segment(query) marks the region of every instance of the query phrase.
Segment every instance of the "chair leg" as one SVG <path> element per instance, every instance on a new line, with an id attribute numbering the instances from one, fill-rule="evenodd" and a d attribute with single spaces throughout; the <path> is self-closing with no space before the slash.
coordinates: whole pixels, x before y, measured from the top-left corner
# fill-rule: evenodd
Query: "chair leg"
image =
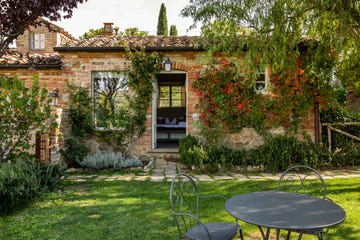
<path id="1" fill-rule="evenodd" d="M 239 229 L 240 239 L 243 240 L 244 240 L 243 235 L 242 229 L 241 228 Z"/>
<path id="2" fill-rule="evenodd" d="M 291 235 L 291 230 L 289 230 L 287 235 L 286 240 L 289 240 Z"/>
<path id="3" fill-rule="evenodd" d="M 323 240 L 323 234 L 324 233 L 320 232 L 316 234 L 318 238 L 318 240 Z"/>
<path id="4" fill-rule="evenodd" d="M 298 240 L 301 240 L 302 238 L 303 232 L 300 232 L 298 238 Z"/>

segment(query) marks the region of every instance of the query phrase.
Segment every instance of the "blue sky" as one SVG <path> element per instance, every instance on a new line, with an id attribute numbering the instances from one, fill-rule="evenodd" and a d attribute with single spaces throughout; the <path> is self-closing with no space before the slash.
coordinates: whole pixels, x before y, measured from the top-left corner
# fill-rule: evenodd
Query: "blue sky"
<path id="1" fill-rule="evenodd" d="M 186 31 L 192 23 L 192 19 L 180 17 L 180 11 L 188 4 L 189 0 L 89 0 L 86 2 L 79 5 L 77 9 L 74 8 L 73 17 L 59 22 L 53 22 L 57 25 L 62 27 L 76 38 L 82 35 L 91 28 L 95 29 L 102 27 L 104 22 L 113 22 L 114 26 L 118 26 L 122 32 L 127 28 L 132 27 L 137 27 L 143 31 L 148 31 L 150 35 L 156 35 L 158 16 L 161 4 L 164 3 L 167 11 L 167 17 L 169 28 L 172 24 L 176 25 L 179 35 L 199 35 L 201 30 L 197 29 L 190 31 Z"/>

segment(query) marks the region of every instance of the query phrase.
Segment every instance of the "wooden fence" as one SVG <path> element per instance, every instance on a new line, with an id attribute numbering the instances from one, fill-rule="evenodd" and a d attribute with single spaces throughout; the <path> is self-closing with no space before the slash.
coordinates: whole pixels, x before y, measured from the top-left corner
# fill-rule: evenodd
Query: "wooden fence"
<path id="1" fill-rule="evenodd" d="M 343 135 L 360 142 L 360 137 L 353 135 L 337 128 L 334 126 L 360 126 L 360 122 L 346 122 L 342 123 L 323 123 L 322 126 L 326 126 L 327 127 L 328 141 L 329 147 L 328 145 L 328 149 L 331 153 L 332 147 L 332 136 L 331 131 L 333 131 Z"/>

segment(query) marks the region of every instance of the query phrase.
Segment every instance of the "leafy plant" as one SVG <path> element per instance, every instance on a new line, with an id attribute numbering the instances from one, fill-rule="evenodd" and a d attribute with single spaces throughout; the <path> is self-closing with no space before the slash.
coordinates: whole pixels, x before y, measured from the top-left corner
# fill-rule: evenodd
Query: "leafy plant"
<path id="1" fill-rule="evenodd" d="M 138 167 L 142 166 L 142 162 L 139 159 L 135 158 L 126 158 L 123 153 L 119 152 L 115 153 L 116 152 L 112 152 L 110 153 L 101 153 L 95 154 L 91 156 L 87 156 L 81 161 L 79 161 L 79 164 L 83 167 L 99 170 L 100 169 L 113 169 L 118 170 L 126 168 L 137 167 Z"/>
<path id="2" fill-rule="evenodd" d="M 60 150 L 61 154 L 64 156 L 65 160 L 69 167 L 77 167 L 79 162 L 81 162 L 90 151 L 90 150 L 86 145 L 82 143 L 80 139 L 76 137 L 69 137 L 65 140 L 66 146 L 66 148 Z"/>
<path id="3" fill-rule="evenodd" d="M 129 78 L 128 81 L 129 87 L 134 90 L 134 94 L 129 97 L 129 102 L 132 113 L 130 117 L 129 133 L 134 134 L 138 136 L 142 134 L 145 130 L 144 123 L 146 119 L 146 113 L 151 102 L 153 90 L 154 77 L 160 70 L 160 65 L 162 58 L 159 54 L 155 53 L 148 54 L 143 51 L 133 53 L 131 52 L 128 53 L 132 63 L 132 67 L 127 73 Z"/>
<path id="4" fill-rule="evenodd" d="M 82 137 L 87 134 L 91 134 L 93 131 L 92 113 L 93 113 L 92 103 L 92 99 L 89 95 L 89 91 L 87 88 L 73 85 L 68 85 L 67 88 L 70 93 L 69 102 L 69 116 L 71 121 L 71 125 L 72 135 L 75 136 Z"/>
<path id="5" fill-rule="evenodd" d="M 54 189 L 60 186 L 61 178 L 64 173 L 63 168 L 58 165 L 42 163 L 42 162 L 25 159 L 17 159 L 10 163 L 2 163 L 0 166 L 0 214 L 9 214 L 15 210 L 24 206 L 43 193 Z"/>
<path id="6" fill-rule="evenodd" d="M 50 121 L 51 113 L 49 104 L 48 93 L 45 88 L 40 89 L 38 82 L 38 78 L 36 75 L 33 80 L 31 88 L 26 87 L 24 81 L 17 78 L 4 77 L 0 77 L 0 162 L 5 162 L 20 156 L 30 155 L 27 151 L 34 146 L 34 141 L 28 141 L 32 138 L 34 131 L 40 133 L 51 127 L 55 127 L 56 123 Z"/>
<path id="7" fill-rule="evenodd" d="M 195 146 L 200 146 L 200 144 L 198 138 L 190 134 L 189 134 L 179 140 L 179 147 L 180 161 L 188 167 L 192 167 L 190 166 L 194 165 L 194 161 L 192 157 L 192 153 L 189 152 L 189 149 L 191 149 Z"/>

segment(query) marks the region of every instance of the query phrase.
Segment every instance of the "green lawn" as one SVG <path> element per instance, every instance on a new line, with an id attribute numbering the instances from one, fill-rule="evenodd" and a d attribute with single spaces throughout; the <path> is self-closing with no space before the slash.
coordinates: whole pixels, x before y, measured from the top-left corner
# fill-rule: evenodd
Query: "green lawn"
<path id="1" fill-rule="evenodd" d="M 84 183 L 68 183 L 64 192 L 50 194 L 26 209 L 11 216 L 0 218 L 0 239 L 62 239 L 84 240 L 89 239 L 122 239 L 126 240 L 137 239 L 146 239 L 150 240 L 157 239 L 177 239 L 177 231 L 170 214 L 169 203 L 169 182 L 132 181 L 94 182 L 89 181 Z M 360 240 L 360 178 L 351 178 L 349 179 L 327 179 L 328 195 L 333 201 L 339 204 L 346 210 L 347 218 L 344 223 L 330 230 L 325 239 L 352 240 Z M 199 188 L 202 194 L 222 194 L 228 197 L 241 193 L 275 189 L 276 183 L 272 181 L 210 181 L 199 183 Z M 204 201 L 202 205 L 204 222 L 209 221 L 234 221 L 223 208 L 223 202 Z M 258 232 L 256 227 L 240 222 L 247 239 L 257 239 Z M 302 239 L 315 239 L 312 235 Z"/>

